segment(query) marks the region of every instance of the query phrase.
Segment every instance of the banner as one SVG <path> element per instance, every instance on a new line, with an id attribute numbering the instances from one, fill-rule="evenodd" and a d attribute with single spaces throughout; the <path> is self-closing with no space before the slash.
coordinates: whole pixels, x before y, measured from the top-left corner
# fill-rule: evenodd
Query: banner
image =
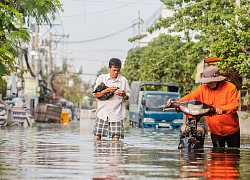
<path id="1" fill-rule="evenodd" d="M 34 79 L 25 79 L 24 90 L 25 98 L 26 100 L 31 99 L 35 99 L 36 97 L 37 81 Z"/>

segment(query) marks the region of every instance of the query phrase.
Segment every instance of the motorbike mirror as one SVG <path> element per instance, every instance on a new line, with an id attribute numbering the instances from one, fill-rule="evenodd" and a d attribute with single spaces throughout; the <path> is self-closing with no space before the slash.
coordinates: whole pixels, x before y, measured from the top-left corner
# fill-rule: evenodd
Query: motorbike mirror
<path id="1" fill-rule="evenodd" d="M 146 105 L 146 100 L 144 98 L 141 102 L 142 105 Z"/>
<path id="2" fill-rule="evenodd" d="M 177 100 L 174 98 L 170 98 L 170 100 L 171 102 Z"/>

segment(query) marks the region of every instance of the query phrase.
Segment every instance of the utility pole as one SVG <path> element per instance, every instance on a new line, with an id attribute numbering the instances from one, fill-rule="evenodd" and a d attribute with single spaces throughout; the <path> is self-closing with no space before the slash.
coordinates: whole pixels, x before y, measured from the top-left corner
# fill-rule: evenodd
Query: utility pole
<path id="1" fill-rule="evenodd" d="M 138 11 L 138 37 L 140 37 L 141 33 L 141 24 L 140 11 Z M 136 40 L 138 41 L 138 47 L 140 47 L 140 39 Z"/>
<path id="2" fill-rule="evenodd" d="M 241 6 L 241 0 L 236 0 L 236 4 L 238 8 L 239 7 Z"/>
<path id="3" fill-rule="evenodd" d="M 239 9 L 240 8 L 241 2 L 240 0 L 236 0 L 236 5 Z M 238 16 L 236 15 L 235 19 L 236 17 L 236 23 L 238 23 Z"/>
<path id="4" fill-rule="evenodd" d="M 53 64 L 52 53 L 51 55 L 52 47 L 51 49 L 52 45 L 52 33 L 50 33 L 48 45 L 48 53 L 47 51 L 48 55 L 48 78 L 51 73 L 53 68 Z M 52 83 L 48 82 L 48 88 L 51 89 L 51 84 Z"/>
<path id="5" fill-rule="evenodd" d="M 51 36 L 53 36 L 57 37 L 55 38 L 60 37 L 60 39 L 56 41 L 54 41 L 56 44 L 57 46 L 57 44 L 61 39 L 66 38 L 67 38 L 67 41 L 68 39 L 70 35 L 71 34 L 54 34 Z M 67 45 L 66 50 L 65 52 L 64 47 L 64 42 L 63 45 L 63 51 L 62 54 L 64 58 L 64 53 L 66 52 L 66 56 L 65 54 L 67 60 L 67 55 L 68 45 L 68 40 L 67 42 L 66 47 Z"/>
<path id="6" fill-rule="evenodd" d="M 36 95 L 35 99 L 31 100 L 32 101 L 31 104 L 33 104 L 31 108 L 32 110 L 34 107 L 34 111 L 36 109 L 37 105 L 39 102 L 40 91 L 39 82 L 39 27 L 37 23 L 35 23 L 35 27 L 34 42 L 34 72 L 36 84 Z"/>
<path id="7" fill-rule="evenodd" d="M 24 70 L 23 72 L 24 68 L 23 63 L 24 59 L 24 55 L 28 53 L 28 51 L 27 53 L 28 49 L 25 44 L 22 44 L 21 51 L 19 58 L 20 70 L 21 68 L 20 77 L 20 84 L 21 82 L 20 93 L 18 90 L 18 96 L 23 96 L 24 94 Z"/>
<path id="8" fill-rule="evenodd" d="M 37 23 L 35 24 L 35 28 L 34 43 L 34 53 L 35 51 L 34 60 L 34 70 L 35 78 L 37 81 L 38 84 L 39 76 L 39 71 L 38 73 L 39 69 L 39 28 Z"/>

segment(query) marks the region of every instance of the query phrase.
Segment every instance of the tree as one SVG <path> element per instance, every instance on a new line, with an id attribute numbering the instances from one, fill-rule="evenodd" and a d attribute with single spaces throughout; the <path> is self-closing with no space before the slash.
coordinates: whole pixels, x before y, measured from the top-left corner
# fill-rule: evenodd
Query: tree
<path id="1" fill-rule="evenodd" d="M 85 94 L 87 93 L 88 89 L 86 89 L 82 90 L 82 87 L 83 83 L 80 77 L 80 74 L 76 73 L 68 72 L 67 70 L 69 65 L 67 64 L 66 59 L 63 64 L 63 67 L 61 71 L 59 71 L 55 72 L 55 77 L 53 82 L 56 92 L 57 96 L 60 96 L 74 103 L 79 102 L 81 102 L 84 95 Z"/>
<path id="2" fill-rule="evenodd" d="M 97 77 L 102 74 L 105 74 L 109 72 L 107 67 L 103 65 L 99 71 L 97 73 Z"/>
<path id="3" fill-rule="evenodd" d="M 0 15 L 0 46 L 0 76 L 2 76 L 6 74 L 9 74 L 13 69 L 14 71 L 14 63 L 15 57 L 19 56 L 18 55 L 18 49 L 20 46 L 21 42 L 26 42 L 30 41 L 28 31 L 24 28 L 23 27 L 22 14 L 19 13 L 14 7 L 6 5 L 1 2 L 0 3 L 0 10 L 1 8 Z"/>
<path id="4" fill-rule="evenodd" d="M 183 95 L 191 91 L 195 83 L 194 78 L 190 78 L 195 75 L 195 70 L 196 66 L 200 59 L 204 57 L 204 51 L 199 51 L 196 53 L 192 52 L 192 48 L 196 45 L 194 42 L 183 42 L 179 36 L 173 36 L 167 35 L 162 34 L 151 42 L 145 47 L 141 48 L 136 48 L 129 51 L 127 58 L 125 62 L 125 66 L 122 71 L 131 84 L 132 81 L 153 81 L 172 82 L 179 83 L 182 95 Z"/>
<path id="5" fill-rule="evenodd" d="M 125 62 L 124 67 L 123 69 L 122 67 L 121 74 L 123 74 L 128 80 L 130 84 L 132 81 L 136 81 L 140 79 L 140 74 L 141 72 L 140 65 L 142 62 L 144 58 L 144 52 L 145 48 L 134 48 L 136 49 L 131 49 L 128 53 L 128 55 Z"/>
<path id="6" fill-rule="evenodd" d="M 97 72 L 96 79 L 99 75 L 103 74 L 105 74 L 109 73 L 108 68 L 107 67 L 103 65 L 99 71 Z M 92 84 L 92 88 L 94 88 L 95 84 L 96 83 Z M 90 96 L 89 97 L 93 98 L 92 97 L 92 93 L 88 95 Z"/>
<path id="7" fill-rule="evenodd" d="M 24 27 L 25 21 L 29 22 L 29 19 L 33 19 L 39 24 L 43 23 L 50 24 L 56 18 L 56 14 L 62 9 L 60 2 L 60 0 L 11 0 L 13 1 L 5 0 L 0 0 L 0 43 L 0 76 L 8 74 L 12 71 L 19 67 L 18 66 L 14 59 L 18 57 L 22 43 L 27 43 L 30 41 L 29 30 Z"/>
<path id="8" fill-rule="evenodd" d="M 76 103 L 81 102 L 83 97 L 83 92 L 81 90 L 81 86 L 80 88 L 79 84 L 75 84 L 75 83 L 71 86 L 66 85 L 64 90 L 63 97 L 71 102 Z"/>
<path id="9" fill-rule="evenodd" d="M 216 56 L 220 59 L 217 64 L 221 70 L 223 72 L 240 88 L 242 84 L 241 77 L 249 78 L 250 72 L 250 68 L 247 63 L 250 59 L 249 54 L 243 51 L 242 50 L 249 46 L 250 39 L 249 28 L 250 10 L 249 1 L 243 0 L 240 8 L 236 7 L 235 1 L 227 0 L 185 0 L 185 2 L 181 0 L 162 0 L 168 9 L 172 9 L 174 13 L 173 17 L 163 18 L 150 29 L 151 32 L 156 29 L 165 28 L 169 28 L 169 32 L 180 32 L 184 34 L 183 40 L 187 41 L 191 40 L 195 41 L 197 45 L 192 47 L 194 52 L 198 52 L 194 48 L 198 46 L 201 47 L 205 51 L 210 52 L 205 54 L 207 57 L 212 56 Z M 193 38 L 189 32 L 193 32 L 195 35 Z"/>
<path id="10" fill-rule="evenodd" d="M 81 74 L 83 73 L 83 68 L 81 64 L 79 71 L 78 69 L 78 73 Z"/>

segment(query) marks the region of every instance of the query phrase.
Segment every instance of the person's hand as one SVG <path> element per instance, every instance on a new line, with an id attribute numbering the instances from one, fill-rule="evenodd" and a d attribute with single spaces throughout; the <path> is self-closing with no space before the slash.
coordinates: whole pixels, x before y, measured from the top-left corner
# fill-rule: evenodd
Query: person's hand
<path id="1" fill-rule="evenodd" d="M 217 115 L 221 115 L 223 112 L 224 111 L 220 108 L 215 108 L 215 112 Z"/>
<path id="2" fill-rule="evenodd" d="M 116 95 L 124 97 L 126 96 L 126 94 L 123 90 L 117 89 L 115 92 Z"/>
<path id="3" fill-rule="evenodd" d="M 110 87 L 104 90 L 106 90 L 106 93 L 111 92 L 115 92 L 117 89 L 117 87 Z"/>
<path id="4" fill-rule="evenodd" d="M 168 99 L 167 103 L 166 104 L 166 105 L 168 108 L 171 104 L 171 99 Z"/>

